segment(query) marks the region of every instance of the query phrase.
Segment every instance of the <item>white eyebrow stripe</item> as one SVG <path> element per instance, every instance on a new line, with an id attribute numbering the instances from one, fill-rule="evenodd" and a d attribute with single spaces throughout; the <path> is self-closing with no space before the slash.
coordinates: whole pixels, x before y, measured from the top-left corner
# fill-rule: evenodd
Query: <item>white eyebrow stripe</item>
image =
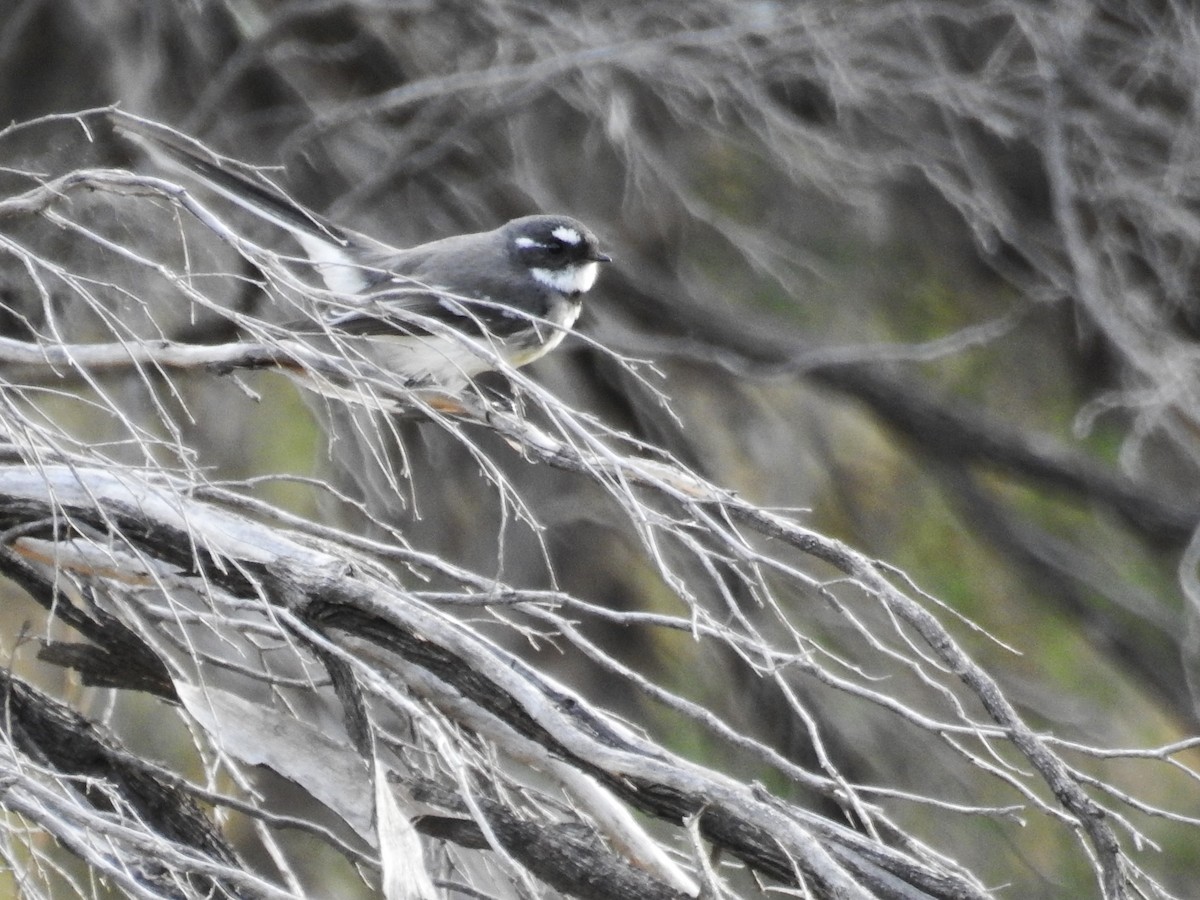
<path id="1" fill-rule="evenodd" d="M 566 226 L 558 226 L 551 232 L 552 236 L 565 243 L 572 245 L 579 245 L 582 241 L 582 237 L 576 229 Z"/>
<path id="2" fill-rule="evenodd" d="M 530 247 L 539 245 L 537 241 L 531 238 L 524 236 L 515 237 L 515 244 L 520 247 Z"/>

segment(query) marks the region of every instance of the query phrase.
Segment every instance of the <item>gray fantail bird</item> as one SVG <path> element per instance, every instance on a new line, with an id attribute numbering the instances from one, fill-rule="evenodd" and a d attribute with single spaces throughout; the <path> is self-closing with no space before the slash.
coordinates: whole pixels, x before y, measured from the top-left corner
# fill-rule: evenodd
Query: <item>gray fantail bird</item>
<path id="1" fill-rule="evenodd" d="M 334 313 L 292 327 L 302 343 L 341 352 L 374 369 L 373 377 L 396 376 L 404 387 L 451 395 L 460 394 L 478 374 L 497 368 L 496 357 L 516 367 L 530 363 L 558 346 L 581 311 L 582 295 L 595 284 L 600 263 L 610 261 L 589 229 L 574 218 L 558 215 L 533 215 L 511 220 L 495 230 L 449 237 L 405 249 L 396 248 L 323 220 L 279 193 L 230 170 L 198 144 L 170 129 L 122 114 L 112 116 L 116 130 L 136 140 L 158 158 L 189 173 L 218 194 L 293 235 L 338 301 Z M 355 399 L 347 389 L 307 381 L 310 388 L 346 399 Z"/>

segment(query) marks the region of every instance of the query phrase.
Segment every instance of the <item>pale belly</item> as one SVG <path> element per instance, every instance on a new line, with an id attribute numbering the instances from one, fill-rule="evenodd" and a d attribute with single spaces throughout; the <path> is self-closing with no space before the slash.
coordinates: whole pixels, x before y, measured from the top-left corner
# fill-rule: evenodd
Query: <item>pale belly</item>
<path id="1" fill-rule="evenodd" d="M 359 386 L 306 376 L 297 379 L 309 389 L 344 402 L 373 403 L 371 385 L 381 388 L 394 379 L 407 388 L 455 395 L 467 389 L 477 375 L 495 369 L 494 357 L 498 356 L 514 367 L 527 365 L 557 347 L 577 320 L 581 310 L 581 302 L 564 298 L 553 306 L 543 320 L 530 322 L 528 333 L 507 338 L 414 336 L 394 335 L 385 336 L 330 338 L 319 342 L 323 352 L 331 352 L 345 359 L 349 369 L 361 371 L 363 384 Z"/>
<path id="2" fill-rule="evenodd" d="M 543 322 L 530 323 L 536 327 L 527 340 L 512 339 L 508 341 L 509 347 L 503 355 L 511 364 L 518 367 L 528 364 L 550 352 L 559 345 L 578 319 L 582 306 L 579 300 L 568 300 L 564 299 L 551 308 Z"/>

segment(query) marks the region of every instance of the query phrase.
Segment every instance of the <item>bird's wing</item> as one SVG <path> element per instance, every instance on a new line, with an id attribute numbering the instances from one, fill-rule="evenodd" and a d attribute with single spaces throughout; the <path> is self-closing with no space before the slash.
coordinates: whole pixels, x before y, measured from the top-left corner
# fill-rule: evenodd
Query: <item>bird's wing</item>
<path id="1" fill-rule="evenodd" d="M 146 149 L 157 159 L 196 178 L 212 190 L 241 207 L 287 231 L 296 239 L 319 272 L 330 291 L 348 295 L 362 293 L 378 281 L 378 274 L 369 264 L 369 258 L 382 254 L 383 246 L 333 224 L 293 202 L 281 193 L 232 171 L 200 144 L 173 130 L 126 114 L 117 114 L 112 117 L 114 128 Z"/>
<path id="2" fill-rule="evenodd" d="M 365 337 L 396 335 L 407 336 L 437 334 L 445 326 L 467 335 L 503 338 L 529 328 L 534 317 L 513 310 L 508 306 L 485 300 L 478 300 L 431 290 L 408 288 L 394 296 L 385 295 L 364 306 L 339 313 L 324 320 L 325 326 L 341 333 Z"/>

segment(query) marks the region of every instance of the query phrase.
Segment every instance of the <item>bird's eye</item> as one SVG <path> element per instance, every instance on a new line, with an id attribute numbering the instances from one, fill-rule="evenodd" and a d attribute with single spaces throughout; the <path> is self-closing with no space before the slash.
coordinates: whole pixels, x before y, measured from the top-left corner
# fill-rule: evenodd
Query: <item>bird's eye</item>
<path id="1" fill-rule="evenodd" d="M 564 252 L 564 245 L 558 242 L 547 244 L 546 249 L 549 254 L 557 256 Z"/>

